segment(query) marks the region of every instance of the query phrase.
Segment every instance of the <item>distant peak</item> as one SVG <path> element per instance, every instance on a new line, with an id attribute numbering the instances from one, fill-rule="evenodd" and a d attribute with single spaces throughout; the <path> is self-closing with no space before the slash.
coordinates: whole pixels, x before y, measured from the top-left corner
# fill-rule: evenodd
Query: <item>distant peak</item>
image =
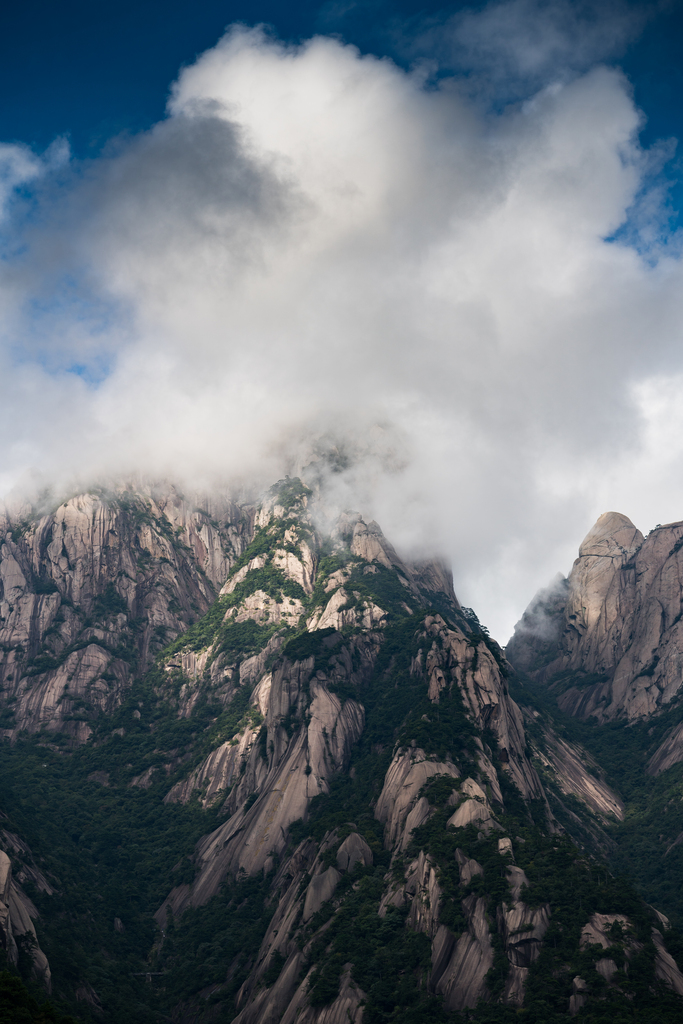
<path id="1" fill-rule="evenodd" d="M 584 539 L 579 550 L 579 557 L 590 555 L 605 555 L 609 553 L 609 549 L 614 545 L 625 550 L 629 550 L 639 545 L 644 539 L 642 534 L 634 525 L 627 516 L 617 512 L 609 511 L 601 515 Z"/>

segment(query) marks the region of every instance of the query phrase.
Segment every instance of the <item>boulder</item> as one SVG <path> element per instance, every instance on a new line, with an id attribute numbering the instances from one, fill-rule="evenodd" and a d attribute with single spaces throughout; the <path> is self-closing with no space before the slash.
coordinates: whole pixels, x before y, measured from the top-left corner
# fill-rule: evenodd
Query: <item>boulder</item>
<path id="1" fill-rule="evenodd" d="M 340 871 L 352 871 L 357 863 L 361 863 L 365 868 L 373 864 L 373 856 L 369 846 L 361 836 L 357 833 L 353 831 L 342 843 L 337 853 L 337 866 Z"/>

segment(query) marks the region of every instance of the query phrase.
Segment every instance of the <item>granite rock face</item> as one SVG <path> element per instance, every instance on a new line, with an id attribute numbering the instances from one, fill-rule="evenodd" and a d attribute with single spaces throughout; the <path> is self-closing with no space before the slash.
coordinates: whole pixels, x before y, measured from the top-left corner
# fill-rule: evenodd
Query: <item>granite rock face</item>
<path id="1" fill-rule="evenodd" d="M 92 733 L 90 721 L 120 704 L 133 678 L 147 669 L 157 652 L 210 606 L 234 562 L 253 535 L 254 511 L 227 500 L 188 500 L 172 488 L 142 492 L 120 491 L 79 494 L 48 510 L 25 507 L 0 513 L 0 723 L 4 737 L 12 739 L 22 730 L 60 732 L 80 744 Z"/>
<path id="2" fill-rule="evenodd" d="M 562 793 L 577 798 L 604 823 L 624 820 L 624 802 L 616 791 L 605 781 L 604 776 L 596 760 L 576 742 L 572 743 L 557 734 L 547 723 L 543 730 L 542 743 L 532 743 L 532 749 L 547 771 L 551 773 Z"/>
<path id="3" fill-rule="evenodd" d="M 595 717 L 601 722 L 618 719 L 633 721 L 649 717 L 671 704 L 683 685 L 683 522 L 656 528 L 645 538 L 623 514 L 607 513 L 601 516 L 581 545 L 579 555 L 566 582 L 559 581 L 532 601 L 505 651 L 512 664 L 555 687 L 561 709 L 578 717 Z"/>
<path id="4" fill-rule="evenodd" d="M 253 875 L 269 869 L 287 845 L 289 824 L 306 816 L 312 798 L 328 792 L 331 778 L 346 768 L 352 748 L 363 732 L 365 717 L 361 700 L 338 697 L 340 687 L 361 692 L 374 669 L 389 611 L 354 587 L 353 580 L 387 571 L 397 582 L 408 612 L 426 601 L 421 592 L 429 582 L 446 604 L 459 609 L 450 577 L 439 563 L 414 567 L 402 561 L 374 523 L 366 524 L 358 514 L 343 514 L 332 532 L 333 543 L 352 556 L 346 568 L 323 574 L 320 570 L 320 553 L 324 539 L 316 529 L 305 501 L 289 509 L 273 498 L 257 511 L 254 527 L 267 542 L 263 553 L 236 567 L 222 587 L 219 600 L 224 602 L 221 631 L 241 623 L 255 623 L 270 639 L 259 655 L 243 660 L 222 649 L 219 634 L 200 650 L 182 650 L 167 662 L 166 671 L 191 678 L 186 697 L 185 683 L 180 695 L 190 706 L 202 693 L 227 704 L 242 686 L 251 688 L 250 713 L 238 732 L 213 749 L 185 780 L 173 786 L 165 800 L 186 802 L 196 794 L 205 805 L 223 798 L 228 820 L 197 845 L 197 876 L 191 887 L 184 885 L 173 891 L 158 912 L 157 921 L 164 923 L 168 907 L 177 915 L 188 905 L 202 905 L 218 891 L 225 878 L 241 871 Z M 324 658 L 307 656 L 303 644 L 292 650 L 283 642 L 281 630 L 304 620 L 308 635 L 319 640 Z"/>
<path id="5" fill-rule="evenodd" d="M 8 740 L 20 729 L 66 734 L 86 744 L 97 719 L 121 703 L 136 676 L 155 663 L 139 689 L 149 697 L 131 712 L 148 744 L 144 758 L 120 777 L 115 758 L 86 777 L 106 797 L 154 800 L 167 820 L 207 821 L 205 833 L 166 876 L 150 963 L 172 951 L 159 976 L 173 967 L 180 919 L 212 921 L 225 893 L 260 892 L 259 930 L 224 973 L 241 1024 L 361 1024 L 377 993 L 365 960 L 397 938 L 419 954 L 404 979 L 426 999 L 438 998 L 449 1013 L 472 1010 L 482 1001 L 522 1007 L 530 971 L 542 952 L 554 911 L 537 879 L 564 841 L 541 782 L 552 774 L 563 793 L 580 798 L 603 823 L 623 815 L 623 805 L 585 752 L 519 707 L 509 690 L 512 669 L 504 654 L 468 609 L 460 608 L 449 573 L 439 561 L 411 563 L 401 558 L 374 523 L 346 511 L 323 533 L 302 482 L 287 479 L 258 504 L 216 503 L 199 508 L 176 493 L 81 495 L 42 515 L 6 518 L 1 564 L 3 630 L 2 675 Z M 609 662 L 615 675 L 629 645 L 620 623 L 628 604 L 626 591 L 613 591 L 644 542 L 623 516 L 603 517 L 584 544 L 572 579 L 556 582 L 527 615 L 510 655 L 530 671 L 593 674 Z M 31 906 L 21 898 L 21 884 L 49 885 L 26 857 L 15 880 L 0 866 L 0 927 L 9 950 L 16 927 L 31 931 Z M 179 1020 L 209 1019 L 223 986 L 214 983 L 173 1011 Z M 653 932 L 657 978 L 676 993 L 681 981 L 665 945 L 665 925 Z M 611 927 L 593 916 L 585 928 L 584 946 Z M 589 997 L 575 977 L 572 1007 L 579 1009 Z M 595 966 L 608 985 L 614 978 L 607 954 Z M 117 937 L 130 927 L 124 913 L 113 919 Z M 357 932 L 376 936 L 364 947 L 355 941 Z M 563 863 L 570 871 L 580 855 L 574 849 Z M 583 655 L 572 636 L 589 639 Z M 231 903 L 226 901 L 220 927 L 228 923 Z"/>
<path id="6" fill-rule="evenodd" d="M 34 922 L 39 916 L 37 909 L 14 876 L 12 860 L 8 854 L 0 849 L 0 942 L 10 965 L 16 968 L 19 957 L 19 944 L 28 940 L 28 946 L 32 963 L 32 976 L 49 993 L 51 989 L 51 972 L 47 958 L 38 943 Z M 7 833 L 2 833 L 0 840 L 10 850 L 19 846 L 22 852 L 30 856 L 30 851 L 17 837 Z M 48 893 L 52 892 L 47 880 L 33 867 L 28 876 L 24 871 L 24 877 Z"/>
<path id="7" fill-rule="evenodd" d="M 328 926 L 314 923 L 345 905 L 345 876 L 372 868 L 375 858 L 368 842 L 350 823 L 348 834 L 327 833 L 321 842 L 306 840 L 283 860 L 292 823 L 306 821 L 313 798 L 329 791 L 335 777 L 345 772 L 365 728 L 364 694 L 374 674 L 390 624 L 399 615 L 412 617 L 412 655 L 405 668 L 426 702 L 425 728 L 455 707 L 465 730 L 451 753 L 439 758 L 409 738 L 395 744 L 372 808 L 383 829 L 384 848 L 396 864 L 408 857 L 402 883 L 389 873 L 377 913 L 381 918 L 398 908 L 407 908 L 406 927 L 427 937 L 433 951 L 429 987 L 451 1011 L 471 1007 L 490 996 L 486 978 L 494 959 L 491 930 L 499 927 L 486 911 L 487 900 L 463 890 L 485 870 L 474 859 L 462 855 L 460 909 L 465 927 L 460 935 L 441 921 L 443 894 L 436 862 L 421 849 L 410 859 L 418 834 L 436 812 L 426 794 L 431 784 L 450 787 L 445 827 L 467 833 L 472 823 L 484 835 L 504 833 L 497 817 L 503 810 L 502 779 L 526 799 L 546 807 L 541 783 L 529 759 L 522 714 L 507 690 L 507 666 L 500 649 L 461 612 L 449 575 L 439 563 L 411 565 L 401 560 L 376 525 L 348 512 L 339 518 L 328 541 L 318 533 L 305 501 L 288 508 L 276 499 L 258 509 L 255 522 L 260 554 L 245 553 L 221 589 L 220 626 L 204 647 L 180 649 L 166 665 L 168 673 L 180 672 L 194 694 L 212 693 L 225 703 L 246 686 L 250 692 L 249 710 L 235 735 L 228 737 L 167 794 L 166 800 L 184 802 L 196 796 L 207 806 L 220 801 L 227 819 L 195 848 L 195 881 L 174 888 L 155 917 L 163 929 L 169 912 L 175 916 L 214 897 L 226 879 L 275 871 L 272 889 L 276 910 L 253 967 L 237 998 L 240 1024 L 296 1020 L 361 1019 L 362 1007 L 352 964 L 343 969 L 338 998 L 325 1009 L 312 1010 L 307 996 L 316 974 L 303 970 L 312 945 Z M 268 653 L 236 662 L 221 637 L 242 622 L 254 622 L 268 639 Z M 502 928 L 510 932 L 517 919 L 535 931 L 524 939 L 529 949 L 540 948 L 544 923 L 513 904 L 503 911 Z M 534 954 L 522 955 L 520 942 L 508 942 L 510 966 L 525 971 Z M 282 637 L 290 607 L 307 632 L 291 642 Z M 519 973 L 508 1002 L 518 1003 L 523 996 L 525 976 Z M 263 987 L 275 955 L 282 967 L 275 983 Z M 468 775 L 459 768 L 462 742 L 469 746 Z M 508 837 L 499 848 L 503 865 L 513 846 Z M 419 608 L 440 603 L 445 613 L 419 613 Z"/>

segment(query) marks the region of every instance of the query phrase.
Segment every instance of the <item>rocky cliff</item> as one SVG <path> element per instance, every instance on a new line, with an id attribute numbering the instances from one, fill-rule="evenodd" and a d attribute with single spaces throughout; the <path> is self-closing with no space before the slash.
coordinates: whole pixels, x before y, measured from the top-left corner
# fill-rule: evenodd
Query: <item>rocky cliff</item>
<path id="1" fill-rule="evenodd" d="M 226 820 L 195 847 L 195 879 L 172 890 L 155 917 L 165 933 L 159 963 L 174 963 L 174 923 L 190 908 L 205 905 L 241 877 L 265 874 L 274 913 L 234 998 L 240 1024 L 303 1020 L 330 1023 L 379 1019 L 383 1001 L 437 999 L 447 1013 L 474 1008 L 482 1001 L 523 1006 L 531 969 L 539 958 L 557 906 L 542 894 L 535 857 L 556 859 L 560 887 L 568 870 L 580 888 L 587 883 L 590 865 L 572 855 L 551 812 L 530 755 L 522 714 L 507 688 L 508 667 L 501 651 L 476 622 L 464 616 L 443 573 L 405 565 L 374 525 L 344 515 L 327 539 L 317 534 L 302 502 L 286 508 L 273 502 L 258 513 L 256 539 L 224 586 L 215 623 L 200 645 L 180 642 L 165 670 L 191 669 L 196 687 L 220 687 L 224 671 L 251 696 L 238 729 L 168 792 L 165 801 L 221 801 Z M 566 787 L 595 812 L 611 818 L 623 816 L 623 805 L 606 783 L 588 773 L 580 752 L 557 738 L 553 766 Z M 386 944 L 414 944 L 401 998 L 393 982 L 377 986 L 376 944 L 381 934 Z M 241 661 L 228 639 L 239 621 L 259 623 L 261 652 Z M 437 613 L 425 579 L 448 601 L 449 614 Z M 649 941 L 657 917 L 639 923 Z M 620 900 L 613 890 L 602 895 L 603 908 Z M 569 978 L 563 1006 L 568 1014 L 573 991 Z M 299 633 L 287 639 L 293 618 Z M 359 935 L 372 934 L 369 946 Z"/>
<path id="2" fill-rule="evenodd" d="M 505 653 L 513 665 L 549 686 L 562 710 L 580 718 L 594 717 L 599 723 L 623 719 L 632 722 L 658 716 L 677 705 L 683 692 L 683 522 L 657 527 L 645 538 L 623 514 L 607 513 L 601 516 L 580 546 L 579 555 L 566 581 L 561 577 L 534 598 L 518 625 Z M 683 731 L 679 726 L 651 756 L 650 771 L 660 772 L 683 758 Z"/>
<path id="3" fill-rule="evenodd" d="M 172 488 L 165 493 L 120 490 L 76 495 L 46 511 L 26 505 L 0 514 L 0 732 L 13 740 L 21 730 L 55 732 L 81 743 L 92 734 L 92 719 L 112 711 L 121 701 L 134 677 L 143 674 L 161 648 L 209 608 L 230 567 L 253 535 L 253 511 L 226 500 L 205 500 L 202 509 Z"/>
<path id="4" fill-rule="evenodd" d="M 12 858 L 0 848 L 0 942 L 10 965 L 16 967 L 22 952 L 29 959 L 31 976 L 49 993 L 51 989 L 51 972 L 47 958 L 38 944 L 34 922 L 40 917 L 37 909 L 22 887 L 21 878 L 42 891 L 51 894 L 53 890 L 44 876 L 32 862 L 31 851 L 19 837 L 3 830 L 0 834 L 0 844 L 20 858 L 18 873 L 13 870 Z"/>
<path id="5" fill-rule="evenodd" d="M 624 816 L 624 804 L 591 754 L 524 703 L 504 653 L 470 611 L 460 607 L 447 569 L 440 562 L 409 563 L 394 550 L 377 524 L 348 511 L 322 530 L 309 491 L 300 481 L 286 479 L 257 504 L 192 503 L 174 492 L 77 496 L 48 512 L 7 519 L 2 563 L 7 644 L 3 664 L 8 741 L 0 750 L 0 776 L 13 842 L 39 852 L 21 859 L 23 897 L 34 899 L 33 929 L 51 964 L 54 990 L 86 1020 L 156 1021 L 160 1012 L 179 1022 L 237 1020 L 242 1024 L 370 1024 L 456 1021 L 461 1012 L 501 1021 L 523 1008 L 531 1021 L 563 1020 L 582 1006 L 670 1006 L 679 1015 L 682 985 L 669 924 L 570 837 L 558 814 L 564 798 L 574 816 L 598 832 Z M 584 619 L 595 624 L 608 582 L 590 561 Z M 544 633 L 544 667 L 557 657 L 562 628 Z M 637 546 L 624 525 L 608 556 Z M 566 600 L 555 587 L 554 622 L 564 621 Z M 600 559 L 601 541 L 592 540 L 585 558 Z M 539 656 L 530 639 L 524 657 Z M 4 931 L 10 964 L 12 931 Z"/>
<path id="6" fill-rule="evenodd" d="M 538 595 L 517 627 L 506 651 L 513 664 L 553 682 L 571 679 L 573 684 L 561 695 L 560 705 L 573 715 L 596 717 L 601 721 L 622 717 L 632 720 L 651 715 L 674 700 L 683 684 L 681 664 L 683 645 L 682 608 L 683 522 L 655 529 L 646 539 L 624 516 L 608 512 L 599 519 L 580 546 L 579 555 L 566 582 Z"/>

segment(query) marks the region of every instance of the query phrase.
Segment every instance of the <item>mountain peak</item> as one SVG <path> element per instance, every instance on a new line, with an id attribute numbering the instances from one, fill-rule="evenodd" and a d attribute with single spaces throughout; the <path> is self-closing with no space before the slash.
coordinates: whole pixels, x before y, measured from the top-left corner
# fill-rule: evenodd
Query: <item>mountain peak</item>
<path id="1" fill-rule="evenodd" d="M 644 538 L 642 534 L 626 516 L 618 512 L 608 511 L 599 516 L 596 522 L 584 539 L 579 548 L 579 558 L 590 555 L 605 556 L 611 556 L 618 550 L 630 553 L 641 544 Z"/>

